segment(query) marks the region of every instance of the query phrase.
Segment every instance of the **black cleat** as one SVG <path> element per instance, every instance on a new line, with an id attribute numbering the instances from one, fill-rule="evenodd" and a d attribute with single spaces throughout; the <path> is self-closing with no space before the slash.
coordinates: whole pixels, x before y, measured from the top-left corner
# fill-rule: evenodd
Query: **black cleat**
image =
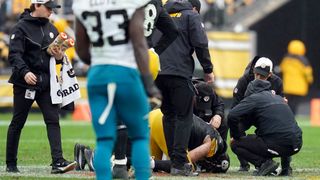
<path id="1" fill-rule="evenodd" d="M 89 170 L 93 172 L 94 171 L 93 162 L 94 152 L 88 147 L 87 146 L 84 150 L 84 155 L 87 165 L 88 163 Z"/>
<path id="2" fill-rule="evenodd" d="M 292 168 L 290 167 L 288 168 L 282 169 L 280 174 L 278 175 L 281 176 L 292 176 Z"/>
<path id="3" fill-rule="evenodd" d="M 86 161 L 84 155 L 84 149 L 86 148 L 90 148 L 88 147 L 87 147 L 81 144 L 76 143 L 74 147 L 74 160 L 75 160 L 77 164 L 75 169 L 78 170 L 83 170 L 85 169 Z"/>
<path id="4" fill-rule="evenodd" d="M 244 165 L 240 165 L 239 170 L 237 171 L 242 172 L 248 172 L 250 168 L 250 165 L 248 164 Z"/>
<path id="5" fill-rule="evenodd" d="M 7 166 L 6 168 L 6 172 L 11 173 L 20 173 L 19 168 L 18 170 L 17 166 Z"/>
<path id="6" fill-rule="evenodd" d="M 75 170 L 81 170 L 79 165 L 80 163 L 79 162 L 78 155 L 79 157 L 80 148 L 80 144 L 76 143 L 74 147 L 74 162 L 75 160 L 77 164 L 76 165 Z"/>
<path id="7" fill-rule="evenodd" d="M 171 175 L 176 176 L 197 176 L 200 174 L 197 172 L 193 172 L 193 169 L 191 164 L 189 163 L 185 163 L 182 169 L 178 169 L 178 168 L 171 167 L 170 172 Z"/>
<path id="8" fill-rule="evenodd" d="M 277 169 L 279 165 L 280 164 L 276 162 L 271 159 L 268 160 L 263 163 L 262 164 L 258 170 L 259 171 L 257 171 L 252 174 L 255 176 L 265 176 L 269 175 Z"/>
<path id="9" fill-rule="evenodd" d="M 75 161 L 71 162 L 64 160 L 64 161 L 57 163 L 55 163 L 51 164 L 52 168 L 51 174 L 61 174 L 75 169 L 77 162 Z"/>
<path id="10" fill-rule="evenodd" d="M 125 165 L 116 165 L 118 164 L 114 165 L 112 171 L 112 175 L 114 179 L 129 179 L 127 168 L 127 166 Z"/>

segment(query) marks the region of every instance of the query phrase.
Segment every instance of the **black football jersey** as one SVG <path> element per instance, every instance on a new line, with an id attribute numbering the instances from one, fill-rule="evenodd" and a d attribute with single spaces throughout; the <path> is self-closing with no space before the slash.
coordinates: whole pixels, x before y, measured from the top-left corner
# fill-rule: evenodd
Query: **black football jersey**
<path id="1" fill-rule="evenodd" d="M 157 53 L 160 54 L 166 48 L 174 41 L 178 34 L 178 30 L 177 27 L 174 22 L 171 18 L 170 16 L 162 5 L 162 1 L 160 0 L 152 0 L 146 5 L 145 10 L 144 32 L 144 33 L 150 48 L 153 47 L 155 48 Z M 154 39 L 152 37 L 156 29 L 160 31 L 162 34 L 162 38 L 155 43 Z"/>

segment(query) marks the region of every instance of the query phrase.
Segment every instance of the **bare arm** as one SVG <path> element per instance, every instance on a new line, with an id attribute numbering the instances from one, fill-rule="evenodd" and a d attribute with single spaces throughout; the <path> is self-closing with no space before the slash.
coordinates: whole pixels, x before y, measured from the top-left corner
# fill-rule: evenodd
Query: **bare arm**
<path id="1" fill-rule="evenodd" d="M 189 152 L 188 154 L 192 162 L 194 163 L 201 159 L 206 157 L 210 150 L 211 144 L 211 140 L 209 136 L 210 135 L 207 135 L 204 140 L 202 145 L 201 145 L 194 149 L 190 151 Z"/>
<path id="2" fill-rule="evenodd" d="M 129 35 L 132 42 L 135 54 L 136 62 L 137 60 L 138 67 L 142 75 L 146 75 L 150 74 L 149 67 L 149 66 L 148 45 L 144 36 L 144 29 L 143 25 L 144 21 L 144 8 L 139 8 L 141 9 L 136 10 L 130 22 L 129 27 Z"/>
<path id="3" fill-rule="evenodd" d="M 81 22 L 76 17 L 75 26 L 75 37 L 79 37 L 76 39 L 75 48 L 77 53 L 81 60 L 85 63 L 89 65 L 90 65 L 91 61 L 90 48 L 90 41 L 85 28 Z"/>

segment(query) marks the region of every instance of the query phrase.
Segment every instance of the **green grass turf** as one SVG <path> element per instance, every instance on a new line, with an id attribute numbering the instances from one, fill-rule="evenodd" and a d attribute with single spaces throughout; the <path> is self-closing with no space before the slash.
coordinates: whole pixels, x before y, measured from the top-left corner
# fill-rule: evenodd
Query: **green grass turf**
<path id="1" fill-rule="evenodd" d="M 27 123 L 22 132 L 20 141 L 18 159 L 18 168 L 23 172 L 16 175 L 5 173 L 5 152 L 7 128 L 11 118 L 12 114 L 6 114 L 0 113 L 0 179 L 73 179 L 93 179 L 94 177 L 92 173 L 84 172 L 78 172 L 74 171 L 63 175 L 50 175 L 50 166 L 51 161 L 48 140 L 47 141 L 46 131 L 41 114 L 32 113 L 28 118 Z M 310 126 L 307 118 L 298 117 L 298 121 L 303 131 L 303 139 L 304 143 L 301 151 L 297 155 L 293 156 L 292 166 L 294 170 L 294 179 L 320 179 L 320 147 L 319 142 L 320 132 L 320 128 Z M 61 120 L 62 140 L 63 149 L 65 158 L 69 160 L 73 160 L 73 147 L 76 142 L 82 143 L 94 147 L 94 134 L 90 123 L 78 122 L 71 121 L 69 115 L 65 119 Z M 220 179 L 274 179 L 273 177 L 265 177 L 259 178 L 250 176 L 252 172 L 246 173 L 242 173 L 236 172 L 239 164 L 235 156 L 230 150 L 230 148 L 228 149 L 231 160 L 231 167 L 227 174 L 222 174 L 218 175 L 212 174 L 201 174 L 201 179 L 211 179 L 215 178 Z M 157 174 L 154 179 L 182 179 L 178 177 L 173 177 L 165 175 Z M 275 179 L 282 179 L 284 178 L 275 177 Z M 191 179 L 193 178 L 181 178 L 183 179 Z M 252 133 L 253 129 L 250 130 Z"/>

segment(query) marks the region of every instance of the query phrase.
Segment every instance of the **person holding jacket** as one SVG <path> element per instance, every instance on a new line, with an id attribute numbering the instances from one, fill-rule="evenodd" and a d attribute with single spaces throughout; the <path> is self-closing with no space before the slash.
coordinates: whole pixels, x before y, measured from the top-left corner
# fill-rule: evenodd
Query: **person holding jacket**
<path id="1" fill-rule="evenodd" d="M 265 176 L 270 174 L 277 169 L 278 163 L 272 160 L 273 157 L 289 157 L 299 152 L 302 146 L 302 132 L 297 123 L 292 112 L 284 99 L 280 96 L 270 89 L 271 85 L 267 80 L 269 73 L 271 67 L 263 65 L 254 68 L 255 80 L 250 82 L 246 91 L 244 99 L 229 112 L 228 119 L 228 124 L 230 128 L 231 142 L 231 148 L 233 152 L 247 161 L 253 164 L 258 169 L 254 173 L 254 175 Z M 251 117 L 251 124 L 256 127 L 255 135 L 245 135 L 245 132 L 239 126 L 240 121 L 246 121 L 246 117 Z"/>
<path id="2" fill-rule="evenodd" d="M 161 91 L 163 96 L 163 102 L 161 108 L 162 113 L 164 114 L 163 121 L 166 142 L 169 156 L 172 162 L 171 173 L 173 175 L 193 176 L 190 166 L 191 166 L 187 157 L 187 149 L 192 125 L 193 107 L 194 92 L 191 80 L 194 69 L 194 60 L 192 56 L 193 52 L 195 52 L 205 73 L 204 78 L 206 82 L 213 82 L 214 78 L 213 73 L 213 67 L 208 49 L 208 40 L 199 13 L 201 5 L 199 0 L 172 0 L 167 2 L 164 6 L 175 22 L 179 30 L 179 34 L 177 38 L 160 56 L 161 70 L 155 81 L 157 86 Z"/>
<path id="3" fill-rule="evenodd" d="M 50 93 L 50 79 L 49 62 L 52 55 L 58 63 L 63 61 L 64 53 L 59 48 L 53 49 L 52 54 L 47 53 L 48 46 L 52 43 L 58 34 L 57 30 L 49 21 L 49 17 L 55 8 L 61 8 L 54 1 L 48 0 L 32 0 L 30 8 L 25 10 L 21 15 L 19 21 L 14 27 L 10 36 L 9 55 L 8 59 L 13 69 L 9 82 L 13 84 L 13 91 L 14 95 L 13 100 L 14 104 L 13 111 L 13 117 L 8 129 L 6 151 L 6 172 L 19 172 L 17 165 L 17 157 L 19 141 L 22 129 L 25 123 L 32 104 L 36 101 L 43 115 L 47 130 L 47 134 L 50 145 L 52 160 L 52 169 L 51 173 L 64 173 L 75 168 L 76 162 L 69 162 L 63 158 L 61 143 L 61 135 L 59 121 L 59 108 L 58 104 L 52 104 Z"/>
<path id="4" fill-rule="evenodd" d="M 303 97 L 307 95 L 309 87 L 313 82 L 313 69 L 305 55 L 306 51 L 305 45 L 302 41 L 298 40 L 291 40 L 288 45 L 288 53 L 284 57 L 280 65 L 280 69 L 283 77 L 284 91 L 285 94 L 288 99 L 288 103 L 290 107 L 294 114 L 296 114 L 298 105 L 299 105 Z"/>

